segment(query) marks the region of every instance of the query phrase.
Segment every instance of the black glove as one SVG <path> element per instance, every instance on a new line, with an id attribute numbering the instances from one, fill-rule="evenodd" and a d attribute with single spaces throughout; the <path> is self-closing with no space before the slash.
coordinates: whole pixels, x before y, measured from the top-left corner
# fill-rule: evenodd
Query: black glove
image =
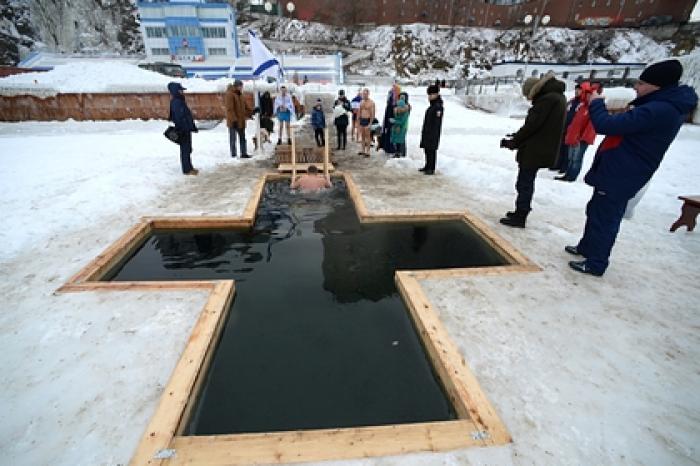
<path id="1" fill-rule="evenodd" d="M 198 133 L 199 129 L 198 131 L 198 128 L 194 127 L 192 131 L 192 132 L 197 133 Z"/>
<path id="2" fill-rule="evenodd" d="M 259 107 L 255 107 L 253 110 L 252 114 L 254 115 L 258 113 L 260 113 L 260 109 Z"/>
<path id="3" fill-rule="evenodd" d="M 515 143 L 513 139 L 503 138 L 500 142 L 500 147 L 502 148 L 506 148 L 510 150 L 512 150 L 516 149 Z"/>

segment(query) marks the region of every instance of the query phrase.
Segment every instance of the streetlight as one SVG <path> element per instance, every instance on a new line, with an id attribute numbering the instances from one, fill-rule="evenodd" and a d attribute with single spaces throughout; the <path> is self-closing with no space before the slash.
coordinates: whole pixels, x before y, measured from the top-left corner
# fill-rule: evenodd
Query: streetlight
<path id="1" fill-rule="evenodd" d="M 273 6 L 271 2 L 267 1 L 266 3 L 265 1 L 264 7 L 265 11 L 269 14 L 270 14 L 273 8 Z"/>
<path id="2" fill-rule="evenodd" d="M 526 57 L 526 61 L 523 73 L 523 80 L 526 79 L 527 71 L 529 63 L 531 47 L 538 27 L 541 23 L 544 27 L 549 23 L 551 19 L 549 15 L 540 16 L 538 15 L 534 19 L 532 15 L 528 14 L 523 18 L 523 22 L 527 25 L 533 23 L 532 31 L 531 36 L 528 42 L 528 48 Z"/>
<path id="3" fill-rule="evenodd" d="M 286 8 L 289 13 L 290 17 L 291 19 L 292 17 L 292 15 L 295 9 L 295 4 L 291 1 L 286 4 Z"/>

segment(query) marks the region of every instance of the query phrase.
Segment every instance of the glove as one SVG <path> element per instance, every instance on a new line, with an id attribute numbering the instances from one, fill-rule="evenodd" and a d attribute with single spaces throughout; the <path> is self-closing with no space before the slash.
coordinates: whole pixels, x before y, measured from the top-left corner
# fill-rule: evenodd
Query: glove
<path id="1" fill-rule="evenodd" d="M 192 132 L 197 133 L 198 133 L 199 129 L 198 131 L 198 128 L 194 127 L 192 131 Z"/>
<path id="2" fill-rule="evenodd" d="M 516 149 L 515 143 L 513 139 L 503 138 L 500 142 L 500 147 L 502 148 L 506 148 L 510 150 L 512 150 Z"/>
<path id="3" fill-rule="evenodd" d="M 389 122 L 393 124 L 394 122 L 395 124 L 395 119 L 393 118 L 389 118 Z"/>

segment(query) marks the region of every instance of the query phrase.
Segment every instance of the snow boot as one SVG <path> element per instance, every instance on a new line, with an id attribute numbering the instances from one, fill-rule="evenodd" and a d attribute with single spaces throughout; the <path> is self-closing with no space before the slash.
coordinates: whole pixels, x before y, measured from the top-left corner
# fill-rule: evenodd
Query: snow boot
<path id="1" fill-rule="evenodd" d="M 576 271 L 584 274 L 588 274 L 599 277 L 603 276 L 603 272 L 593 271 L 588 265 L 586 261 L 569 261 L 569 265 L 572 269 Z"/>
<path id="2" fill-rule="evenodd" d="M 568 245 L 563 249 L 570 254 L 577 256 L 581 256 L 583 255 L 582 253 L 578 251 L 577 246 L 572 246 Z"/>
<path id="3" fill-rule="evenodd" d="M 515 212 L 507 212 L 505 217 L 501 218 L 499 222 L 504 225 L 517 228 L 525 228 L 526 219 L 529 213 L 515 210 Z"/>

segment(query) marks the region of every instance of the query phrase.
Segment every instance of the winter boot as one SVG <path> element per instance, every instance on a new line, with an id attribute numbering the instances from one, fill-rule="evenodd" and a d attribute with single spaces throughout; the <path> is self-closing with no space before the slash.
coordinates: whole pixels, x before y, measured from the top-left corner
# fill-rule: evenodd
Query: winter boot
<path id="1" fill-rule="evenodd" d="M 500 219 L 500 223 L 507 226 L 518 228 L 525 228 L 526 223 L 526 219 L 529 212 L 517 211 L 513 212 L 510 216 L 511 212 L 506 213 L 506 216 Z"/>

